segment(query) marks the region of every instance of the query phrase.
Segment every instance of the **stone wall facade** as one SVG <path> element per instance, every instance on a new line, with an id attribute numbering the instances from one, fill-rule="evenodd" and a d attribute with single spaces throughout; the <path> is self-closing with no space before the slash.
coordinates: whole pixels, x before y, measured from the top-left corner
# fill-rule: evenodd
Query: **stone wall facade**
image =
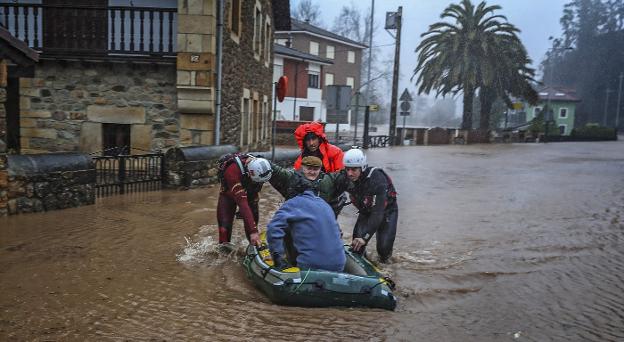
<path id="1" fill-rule="evenodd" d="M 271 0 L 257 0 L 255 1 L 241 1 L 241 17 L 240 21 L 242 28 L 237 36 L 231 29 L 232 24 L 228 23 L 224 29 L 223 56 L 223 61 L 221 129 L 221 143 L 240 146 L 242 150 L 264 150 L 270 147 L 272 100 L 272 75 L 273 71 L 272 50 L 273 35 L 272 4 Z M 264 36 L 262 40 L 269 43 L 263 43 L 259 53 L 254 52 L 254 16 L 258 9 L 262 18 L 263 36 L 267 25 L 270 27 L 268 38 Z M 225 8 L 226 18 L 229 18 L 231 0 Z"/>
<path id="2" fill-rule="evenodd" d="M 177 63 L 177 75 L 176 84 L 178 97 L 177 104 L 180 114 L 180 144 L 184 146 L 195 145 L 207 145 L 214 144 L 215 108 L 215 99 L 216 43 L 216 1 L 210 0 L 178 0 Z"/>
<path id="3" fill-rule="evenodd" d="M 6 170 L 6 112 L 4 103 L 6 102 L 6 88 L 7 69 L 6 62 L 2 59 L 0 59 L 0 217 L 8 215 L 8 174 Z"/>
<path id="4" fill-rule="evenodd" d="M 202 146 L 192 147 L 194 150 L 189 153 L 189 148 L 176 148 L 168 150 L 165 157 L 167 181 L 167 186 L 172 188 L 185 189 L 194 188 L 218 183 L 218 161 L 220 157 L 227 153 L 232 153 L 237 151 L 237 147 L 230 145 L 220 146 Z M 291 167 L 299 154 L 299 150 L 283 150 L 281 151 L 276 151 L 274 162 L 283 167 Z M 269 159 L 271 158 L 271 151 L 267 152 L 250 152 L 251 154 Z"/>
<path id="5" fill-rule="evenodd" d="M 89 160 L 87 156 L 83 155 L 68 156 L 62 154 L 58 155 L 37 155 L 33 156 L 15 155 L 10 155 L 7 162 L 8 174 L 7 204 L 8 214 L 14 214 L 38 212 L 82 206 L 95 203 L 95 192 L 96 172 L 92 162 L 76 163 L 76 159 Z"/>
<path id="6" fill-rule="evenodd" d="M 175 67 L 171 65 L 53 61 L 43 60 L 36 65 L 34 78 L 20 78 L 20 117 L 22 153 L 36 153 L 66 151 L 78 151 L 90 153 L 96 153 L 103 150 L 103 124 L 109 123 L 130 125 L 131 153 L 141 153 L 158 150 L 177 145 L 179 138 L 179 115 L 176 108 Z"/>

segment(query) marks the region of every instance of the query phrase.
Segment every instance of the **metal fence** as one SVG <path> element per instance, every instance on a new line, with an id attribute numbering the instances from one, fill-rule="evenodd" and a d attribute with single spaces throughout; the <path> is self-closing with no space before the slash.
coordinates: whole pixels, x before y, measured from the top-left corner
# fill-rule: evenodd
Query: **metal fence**
<path id="1" fill-rule="evenodd" d="M 389 136 L 385 135 L 381 135 L 379 136 L 369 136 L 367 140 L 364 144 L 365 148 L 371 148 L 384 147 L 389 146 L 390 138 Z"/>
<path id="2" fill-rule="evenodd" d="M 96 173 L 96 193 L 97 197 L 102 197 L 133 192 L 140 192 L 158 190 L 162 189 L 162 183 L 164 179 L 164 154 L 160 153 L 149 153 L 151 154 L 133 155 L 103 156 L 93 158 L 95 163 Z"/>

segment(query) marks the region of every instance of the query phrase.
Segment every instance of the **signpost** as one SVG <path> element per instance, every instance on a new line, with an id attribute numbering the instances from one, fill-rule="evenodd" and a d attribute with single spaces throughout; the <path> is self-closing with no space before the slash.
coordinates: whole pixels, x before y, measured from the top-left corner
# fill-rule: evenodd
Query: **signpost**
<path id="1" fill-rule="evenodd" d="M 402 144 L 406 143 L 405 142 L 406 132 L 406 117 L 410 115 L 412 97 L 411 96 L 406 88 L 402 94 L 399 100 L 401 101 L 400 106 L 401 111 L 400 114 L 403 118 L 403 126 L 401 138 Z"/>
<path id="2" fill-rule="evenodd" d="M 339 125 L 342 123 L 348 124 L 348 113 L 351 101 L 351 93 L 352 89 L 350 86 L 338 85 L 327 85 L 326 90 L 327 116 L 326 121 L 328 123 L 336 123 L 336 139 L 338 138 L 339 132 Z"/>
<path id="3" fill-rule="evenodd" d="M 273 111 L 272 130 L 271 143 L 272 147 L 271 160 L 274 161 L 275 159 L 275 150 L 276 128 L 276 102 L 279 101 L 280 103 L 284 100 L 286 93 L 288 84 L 288 80 L 287 76 L 281 76 L 278 81 L 274 83 L 274 94 L 275 92 L 273 103 Z"/>

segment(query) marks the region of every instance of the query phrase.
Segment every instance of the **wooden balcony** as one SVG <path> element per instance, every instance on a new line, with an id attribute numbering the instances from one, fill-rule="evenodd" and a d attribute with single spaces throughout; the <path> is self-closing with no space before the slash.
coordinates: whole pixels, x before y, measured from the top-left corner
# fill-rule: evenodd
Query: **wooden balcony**
<path id="1" fill-rule="evenodd" d="M 31 48 L 41 53 L 41 58 L 70 59 L 102 59 L 106 60 L 123 59 L 160 61 L 175 63 L 177 22 L 177 8 L 106 6 L 107 1 L 78 1 L 79 5 L 65 5 L 69 1 L 49 0 L 39 4 L 27 4 L 0 2 L 0 25 L 8 29 L 12 35 L 25 42 Z"/>

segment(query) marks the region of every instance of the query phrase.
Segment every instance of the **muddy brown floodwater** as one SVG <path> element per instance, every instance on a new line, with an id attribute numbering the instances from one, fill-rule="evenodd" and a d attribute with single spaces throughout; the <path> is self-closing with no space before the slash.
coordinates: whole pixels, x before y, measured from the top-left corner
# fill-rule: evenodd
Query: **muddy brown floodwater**
<path id="1" fill-rule="evenodd" d="M 239 261 L 242 254 L 220 255 L 214 252 L 216 235 L 215 218 L 217 187 L 186 191 L 164 191 L 101 199 L 96 205 L 46 213 L 0 218 L 0 340 L 80 341 L 157 340 L 347 340 L 464 341 L 624 341 L 624 142 L 416 147 L 370 150 L 369 163 L 387 168 L 399 190 L 400 218 L 393 262 L 383 268 L 398 283 L 399 304 L 395 312 L 372 309 L 283 307 L 274 305 L 247 280 Z M 262 226 L 281 200 L 272 189 L 262 192 Z M 346 209 L 339 220 L 348 233 L 356 218 L 353 209 Z M 236 222 L 235 236 L 242 252 L 241 222 Z"/>

